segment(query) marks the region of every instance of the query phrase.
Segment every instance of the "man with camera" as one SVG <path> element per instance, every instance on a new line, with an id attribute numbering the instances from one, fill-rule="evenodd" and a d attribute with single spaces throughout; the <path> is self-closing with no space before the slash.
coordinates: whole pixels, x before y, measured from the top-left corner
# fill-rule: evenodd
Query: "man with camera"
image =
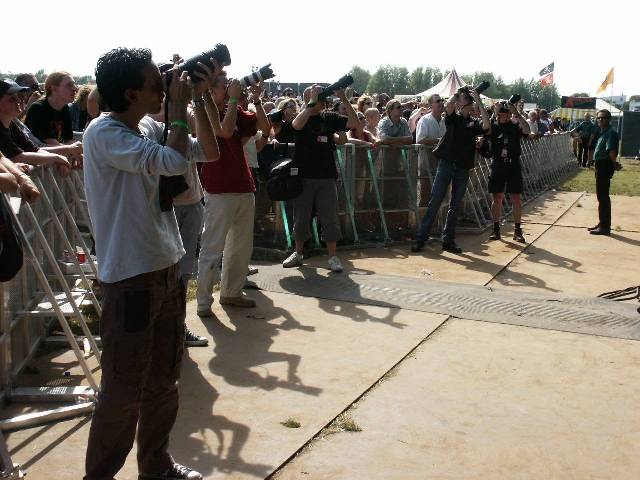
<path id="1" fill-rule="evenodd" d="M 357 115 L 342 89 L 333 92 L 344 104 L 348 116 L 326 111 L 326 92 L 321 86 L 315 85 L 306 89 L 304 93 L 305 109 L 293 119 L 292 125 L 295 132 L 295 145 L 294 162 L 303 180 L 303 191 L 294 201 L 294 228 L 295 250 L 283 263 L 283 267 L 289 268 L 301 265 L 303 260 L 303 250 L 305 241 L 311 237 L 310 224 L 314 207 L 322 228 L 323 237 L 326 243 L 329 257 L 328 264 L 331 271 L 342 272 L 342 264 L 336 254 L 337 242 L 341 236 L 338 214 L 338 199 L 336 183 L 337 175 L 334 156 L 335 148 L 334 134 L 356 128 L 358 124 Z"/>
<path id="2" fill-rule="evenodd" d="M 623 167 L 617 161 L 619 141 L 619 137 L 616 131 L 610 126 L 611 118 L 610 110 L 604 109 L 597 112 L 596 119 L 600 132 L 595 144 L 595 148 L 593 156 L 595 168 L 596 188 L 596 193 L 598 201 L 598 207 L 599 223 L 595 226 L 588 229 L 590 234 L 595 235 L 602 235 L 609 236 L 611 225 L 611 203 L 609 193 L 611 179 L 615 172 Z"/>
<path id="3" fill-rule="evenodd" d="M 493 240 L 501 239 L 500 228 L 500 221 L 504 192 L 509 193 L 513 208 L 513 214 L 515 225 L 513 239 L 521 243 L 525 243 L 521 226 L 521 216 L 522 208 L 521 195 L 523 188 L 522 170 L 520 162 L 521 146 L 521 139 L 528 136 L 530 132 L 529 126 L 526 120 L 515 107 L 516 101 L 495 103 L 495 112 L 496 118 L 491 125 L 490 137 L 492 162 L 488 186 L 489 190 L 493 197 L 492 209 L 493 231 L 489 238 Z M 518 124 L 512 123 L 511 117 L 517 119 Z"/>
<path id="4" fill-rule="evenodd" d="M 447 130 L 438 143 L 433 153 L 439 160 L 429 203 L 417 236 L 411 249 L 414 253 L 422 251 L 437 213 L 450 185 L 452 189 L 443 235 L 442 250 L 458 254 L 463 251 L 455 242 L 455 233 L 459 207 L 464 197 L 469 177 L 469 170 L 474 167 L 476 137 L 489 130 L 490 126 L 489 118 L 476 89 L 468 88 L 459 89 L 459 92 L 450 98 L 445 107 L 445 115 L 444 122 Z M 470 117 L 474 107 L 474 100 L 480 112 L 482 121 Z"/>
<path id="5" fill-rule="evenodd" d="M 192 87 L 186 72 L 179 76 L 177 68 L 170 72 L 168 119 L 169 133 L 163 146 L 163 126 L 146 115 L 159 112 L 165 95 L 163 79 L 148 50 L 119 48 L 102 55 L 96 67 L 96 82 L 102 98 L 110 108 L 110 114 L 103 114 L 91 122 L 84 134 L 84 174 L 87 202 L 94 232 L 103 300 L 100 330 L 103 345 L 101 386 L 90 430 L 86 458 L 86 480 L 113 479 L 123 465 L 137 435 L 139 480 L 202 479 L 200 474 L 175 462 L 168 452 L 168 441 L 178 410 L 178 381 L 185 338 L 185 303 L 184 286 L 180 280 L 179 260 L 185 254 L 173 209 L 161 200 L 161 176 L 169 177 L 184 174 L 191 161 L 204 161 L 217 157 L 216 138 L 202 99 L 204 80 Z M 193 99 L 198 136 L 197 140 L 188 136 L 187 105 Z"/>
<path id="6" fill-rule="evenodd" d="M 244 153 L 243 145 L 260 130 L 268 135 L 271 125 L 265 114 L 260 100 L 263 90 L 259 83 L 253 84 L 252 91 L 256 113 L 244 111 L 239 105 L 243 87 L 237 79 L 228 80 L 223 76 L 219 76 L 209 86 L 205 101 L 215 103 L 222 119 L 215 127 L 221 156 L 218 162 L 205 164 L 200 172 L 205 195 L 204 225 L 198 264 L 197 312 L 200 317 L 209 318 L 216 317 L 211 309 L 214 285 L 220 280 L 220 304 L 248 308 L 255 307 L 255 301 L 243 294 L 253 248 L 253 233 L 255 202 L 255 183 Z"/>

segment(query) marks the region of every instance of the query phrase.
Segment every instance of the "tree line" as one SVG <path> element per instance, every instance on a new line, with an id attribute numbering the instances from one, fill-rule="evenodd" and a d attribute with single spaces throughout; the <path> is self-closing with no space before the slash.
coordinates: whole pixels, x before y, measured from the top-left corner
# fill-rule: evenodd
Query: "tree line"
<path id="1" fill-rule="evenodd" d="M 439 83 L 450 72 L 431 67 L 418 67 L 410 73 L 407 68 L 393 65 L 383 65 L 373 73 L 355 64 L 350 72 L 354 79 L 353 88 L 358 92 L 380 93 L 385 92 L 392 96 L 399 94 L 413 95 L 421 92 Z M 490 84 L 490 88 L 483 94 L 495 99 L 508 99 L 512 94 L 517 93 L 528 103 L 536 103 L 541 108 L 552 110 L 560 106 L 560 98 L 555 85 L 542 86 L 539 81 L 533 78 L 529 80 L 519 78 L 510 83 L 505 82 L 502 77 L 491 72 L 479 71 L 472 74 L 460 74 L 461 78 L 468 84 L 475 85 L 486 79 Z"/>

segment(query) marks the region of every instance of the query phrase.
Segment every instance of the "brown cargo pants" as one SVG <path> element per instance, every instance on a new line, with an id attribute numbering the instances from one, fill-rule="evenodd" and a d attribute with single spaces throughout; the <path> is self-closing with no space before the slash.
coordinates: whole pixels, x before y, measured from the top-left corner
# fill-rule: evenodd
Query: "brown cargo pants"
<path id="1" fill-rule="evenodd" d="M 177 264 L 165 269 L 143 274 L 114 283 L 102 283 L 103 307 L 100 329 L 103 349 L 101 389 L 91 424 L 86 457 L 86 480 L 111 480 L 122 467 L 133 445 L 137 425 L 138 467 L 140 473 L 159 473 L 168 469 L 174 461 L 167 451 L 169 436 L 178 412 L 178 392 L 177 385 L 184 346 L 185 297 L 184 288 L 179 277 L 179 266 Z"/>

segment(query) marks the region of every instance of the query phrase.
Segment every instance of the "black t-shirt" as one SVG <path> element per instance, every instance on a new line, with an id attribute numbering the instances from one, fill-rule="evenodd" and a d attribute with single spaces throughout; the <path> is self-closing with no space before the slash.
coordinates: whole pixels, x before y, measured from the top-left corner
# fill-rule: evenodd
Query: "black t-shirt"
<path id="1" fill-rule="evenodd" d="M 33 103 L 29 108 L 26 118 L 25 123 L 35 136 L 44 142 L 47 139 L 54 139 L 61 143 L 64 143 L 73 140 L 73 136 L 72 123 L 68 105 L 65 105 L 59 112 L 51 107 L 46 97 Z"/>
<path id="2" fill-rule="evenodd" d="M 347 117 L 333 112 L 323 112 L 309 118 L 304 128 L 298 131 L 294 129 L 295 139 L 295 146 L 294 161 L 299 168 L 302 176 L 306 178 L 337 178 L 334 155 L 335 147 L 333 136 L 336 132 L 347 130 Z"/>
<path id="3" fill-rule="evenodd" d="M 7 158 L 11 159 L 24 152 L 37 152 L 38 148 L 31 140 L 27 138 L 22 130 L 15 121 L 12 121 L 7 129 L 4 125 L 0 123 L 0 151 Z"/>
<path id="4" fill-rule="evenodd" d="M 468 117 L 466 119 L 461 115 L 454 112 L 450 115 L 445 115 L 446 132 L 434 150 L 436 157 L 445 161 L 454 162 L 457 167 L 465 169 L 470 169 L 474 168 L 475 146 L 476 137 L 484 132 L 481 121 Z"/>
<path id="5" fill-rule="evenodd" d="M 491 125 L 491 132 L 489 136 L 491 143 L 491 156 L 494 161 L 500 161 L 507 158 L 513 161 L 518 161 L 521 153 L 521 138 L 527 135 L 522 132 L 519 126 L 511 122 L 501 123 L 493 121 Z"/>
<path id="6" fill-rule="evenodd" d="M 295 143 L 295 132 L 290 121 L 286 121 L 282 123 L 281 128 L 279 132 L 275 137 L 278 142 L 283 143 Z"/>

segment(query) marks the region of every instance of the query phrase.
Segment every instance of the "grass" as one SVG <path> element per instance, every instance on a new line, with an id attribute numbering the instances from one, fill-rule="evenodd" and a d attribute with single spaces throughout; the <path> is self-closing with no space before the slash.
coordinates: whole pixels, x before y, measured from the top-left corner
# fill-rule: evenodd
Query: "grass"
<path id="1" fill-rule="evenodd" d="M 294 418 L 289 418 L 285 421 L 280 424 L 288 428 L 300 428 L 301 426 L 301 422 Z"/>
<path id="2" fill-rule="evenodd" d="M 191 301 L 196 299 L 197 287 L 197 280 L 189 280 L 187 288 L 187 297 L 186 295 L 187 302 Z M 213 291 L 219 291 L 220 289 L 220 285 L 218 282 L 214 287 Z"/>
<path id="3" fill-rule="evenodd" d="M 621 158 L 620 162 L 623 166 L 622 170 L 615 173 L 612 179 L 610 191 L 611 195 L 640 196 L 640 160 L 636 160 L 632 158 Z M 568 191 L 595 193 L 595 177 L 593 169 L 579 169 L 575 174 L 560 185 L 559 190 Z"/>
<path id="4" fill-rule="evenodd" d="M 330 425 L 322 432 L 321 436 L 325 436 L 345 431 L 350 432 L 361 432 L 362 428 L 358 425 L 348 413 L 343 413 L 337 417 L 335 421 Z"/>

